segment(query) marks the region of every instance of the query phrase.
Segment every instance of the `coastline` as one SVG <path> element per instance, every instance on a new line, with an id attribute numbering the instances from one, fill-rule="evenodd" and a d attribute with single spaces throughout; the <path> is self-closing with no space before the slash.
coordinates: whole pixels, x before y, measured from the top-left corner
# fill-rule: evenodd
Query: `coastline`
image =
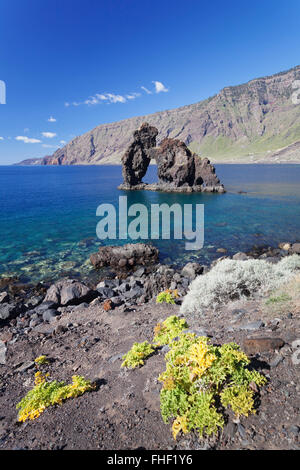
<path id="1" fill-rule="evenodd" d="M 251 338 L 273 338 L 271 345 L 281 338 L 280 352 L 271 346 L 257 353 L 249 352 L 251 358 L 261 364 L 261 371 L 270 379 L 270 387 L 261 393 L 261 413 L 231 424 L 215 436 L 199 439 L 194 432 L 173 442 L 169 424 L 164 424 L 159 415 L 159 395 L 161 387 L 155 378 L 162 370 L 164 355 L 161 349 L 149 359 L 141 370 L 133 371 L 120 369 L 122 357 L 135 341 L 143 341 L 149 338 L 156 323 L 172 315 L 180 315 L 179 308 L 194 278 L 204 276 L 227 256 L 220 251 L 220 258 L 207 267 L 194 263 L 189 263 L 181 269 L 155 263 L 143 266 L 135 266 L 133 270 L 99 274 L 97 286 L 61 279 L 52 285 L 40 283 L 34 286 L 19 286 L 17 280 L 1 280 L 1 314 L 6 311 L 7 317 L 0 325 L 0 368 L 4 387 L 0 396 L 0 406 L 3 411 L 0 429 L 0 448 L 57 449 L 135 449 L 141 446 L 146 449 L 197 449 L 201 446 L 207 449 L 250 449 L 297 448 L 297 417 L 289 408 L 297 406 L 296 387 L 289 388 L 291 382 L 300 387 L 297 366 L 291 364 L 292 349 L 291 344 L 300 332 L 300 319 L 297 311 L 276 313 L 266 308 L 266 297 L 237 299 L 215 310 L 209 308 L 195 315 L 184 315 L 192 332 L 210 337 L 217 344 L 233 341 L 246 346 Z M 36 421 L 17 425 L 15 404 L 32 384 L 34 372 L 34 358 L 46 353 L 51 360 L 47 369 L 54 378 L 69 380 L 74 372 L 82 374 L 98 384 L 95 391 L 46 410 Z M 232 258 L 242 264 L 247 259 L 263 260 L 274 264 L 300 249 L 299 243 L 293 247 L 287 243 L 278 248 L 254 248 L 251 253 L 236 253 Z M 179 298 L 174 305 L 156 303 L 157 293 L 169 288 L 178 290 Z M 282 434 L 288 414 L 290 418 L 284 438 Z M 289 401 L 282 406 L 283 396 L 289 391 Z M 76 408 L 77 419 L 70 420 Z M 84 426 L 85 432 L 78 432 L 78 426 Z M 273 438 L 271 443 L 268 436 L 272 429 Z"/>
<path id="2" fill-rule="evenodd" d="M 210 160 L 213 165 L 223 164 L 226 165 L 242 164 L 249 165 L 254 165 L 258 164 L 265 165 L 298 165 L 300 164 L 300 160 L 277 160 L 279 161 L 265 160 L 263 159 L 255 161 L 245 161 L 243 158 L 235 160 Z M 97 164 L 85 164 L 63 165 L 22 165 L 19 163 L 15 163 L 4 165 L 0 165 L 1 166 L 11 166 L 32 167 L 61 167 L 70 166 L 81 167 L 104 166 L 117 167 L 121 166 L 121 162 L 119 163 L 110 163 L 106 162 L 102 163 L 100 162 Z M 150 163 L 150 166 L 156 166 L 156 163 Z"/>

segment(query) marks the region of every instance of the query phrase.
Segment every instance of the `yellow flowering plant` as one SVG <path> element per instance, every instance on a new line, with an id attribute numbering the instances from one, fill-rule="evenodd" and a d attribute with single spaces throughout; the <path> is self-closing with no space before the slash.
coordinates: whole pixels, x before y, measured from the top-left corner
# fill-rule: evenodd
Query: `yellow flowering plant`
<path id="1" fill-rule="evenodd" d="M 157 303 L 161 303 L 165 302 L 169 304 L 175 304 L 176 299 L 179 297 L 177 289 L 171 290 L 173 289 L 166 289 L 166 290 L 158 294 L 156 300 Z"/>
<path id="2" fill-rule="evenodd" d="M 236 343 L 230 343 L 219 346 L 213 346 L 206 337 L 198 337 L 191 333 L 181 333 L 177 341 L 170 343 L 170 350 L 166 355 L 166 370 L 158 378 L 164 384 L 160 394 L 162 418 L 166 422 L 174 418 L 172 429 L 175 440 L 180 430 L 185 434 L 193 430 L 197 430 L 199 435 L 217 433 L 219 428 L 223 428 L 225 421 L 225 408 L 230 407 L 237 417 L 242 415 L 246 416 L 256 412 L 254 405 L 254 392 L 249 384 L 254 383 L 258 386 L 263 386 L 266 382 L 265 377 L 256 371 L 250 371 L 248 367 L 250 360 Z"/>
<path id="3" fill-rule="evenodd" d="M 250 360 L 237 343 L 227 343 L 220 346 L 214 346 L 207 337 L 197 337 L 194 333 L 184 332 L 188 326 L 185 320 L 175 316 L 171 316 L 155 327 L 154 332 L 153 345 L 147 342 L 134 344 L 133 348 L 125 356 L 122 366 L 133 367 L 144 364 L 144 359 L 151 354 L 158 347 L 168 343 L 170 349 L 165 356 L 166 364 L 166 370 L 157 378 L 162 384 L 162 389 L 160 393 L 160 405 L 162 417 L 166 423 L 172 420 L 172 433 L 175 440 L 180 432 L 185 434 L 194 430 L 198 432 L 199 436 L 215 434 L 224 426 L 226 409 L 230 407 L 237 417 L 247 416 L 252 413 L 256 413 L 254 402 L 254 389 L 265 385 L 267 381 L 263 375 L 256 371 L 249 368 Z"/>
<path id="4" fill-rule="evenodd" d="M 48 381 L 49 374 L 44 374 L 38 370 L 35 375 L 35 385 L 17 405 L 16 407 L 19 411 L 18 418 L 19 423 L 28 420 L 33 420 L 39 417 L 47 407 L 57 404 L 61 405 L 65 399 L 77 397 L 88 391 L 94 390 L 96 386 L 81 376 L 72 376 L 72 384 L 66 384 L 63 382 L 57 382 L 56 380 Z"/>

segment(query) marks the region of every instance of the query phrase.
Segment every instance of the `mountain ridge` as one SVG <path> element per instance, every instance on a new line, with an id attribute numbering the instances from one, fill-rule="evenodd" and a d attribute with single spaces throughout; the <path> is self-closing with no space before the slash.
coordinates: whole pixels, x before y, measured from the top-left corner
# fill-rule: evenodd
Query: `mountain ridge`
<path id="1" fill-rule="evenodd" d="M 282 162 L 300 162 L 300 106 L 292 102 L 292 95 L 295 91 L 293 82 L 300 79 L 300 65 L 288 70 L 272 75 L 253 79 L 243 84 L 225 87 L 218 93 L 202 101 L 168 110 L 160 111 L 149 115 L 139 116 L 97 126 L 92 130 L 74 138 L 63 147 L 39 160 L 29 159 L 19 163 L 50 165 L 73 165 L 120 164 L 121 158 L 130 142 L 133 132 L 145 121 L 159 129 L 158 142 L 165 137 L 177 138 L 185 142 L 192 151 L 209 158 L 213 162 L 231 163 Z"/>

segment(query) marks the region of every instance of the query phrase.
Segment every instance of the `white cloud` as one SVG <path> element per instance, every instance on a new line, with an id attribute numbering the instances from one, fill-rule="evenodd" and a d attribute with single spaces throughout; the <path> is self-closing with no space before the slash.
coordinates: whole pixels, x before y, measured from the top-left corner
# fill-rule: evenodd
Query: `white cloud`
<path id="1" fill-rule="evenodd" d="M 152 94 L 152 92 L 150 90 L 143 86 L 141 86 L 142 91 L 143 90 L 148 94 Z"/>
<path id="2" fill-rule="evenodd" d="M 42 132 L 43 137 L 48 138 L 53 138 L 58 134 L 51 132 Z"/>
<path id="3" fill-rule="evenodd" d="M 25 143 L 40 143 L 41 141 L 41 140 L 33 138 L 30 138 L 26 136 L 17 136 L 15 139 L 18 141 L 23 141 Z"/>
<path id="4" fill-rule="evenodd" d="M 56 122 L 56 119 L 52 116 L 51 115 L 48 119 L 48 122 Z"/>
<path id="5" fill-rule="evenodd" d="M 60 144 L 65 145 L 67 142 L 64 140 L 60 140 Z"/>
<path id="6" fill-rule="evenodd" d="M 14 138 L 18 141 L 23 141 L 25 143 L 41 143 L 41 140 L 33 138 L 29 138 L 26 136 L 18 136 Z"/>
<path id="7" fill-rule="evenodd" d="M 155 88 L 155 92 L 158 93 L 163 92 L 167 92 L 170 90 L 164 86 L 162 82 L 156 81 L 152 81 L 153 84 L 154 82 Z"/>
<path id="8" fill-rule="evenodd" d="M 124 103 L 129 99 L 133 99 L 136 97 L 131 94 L 131 98 L 126 97 L 121 95 L 111 93 L 99 94 L 98 93 L 94 95 L 96 96 L 92 96 L 88 99 L 86 101 L 85 99 L 84 104 L 91 105 L 95 105 L 99 104 L 104 101 L 108 103 Z M 83 103 L 73 103 L 73 105 L 78 105 Z"/>
<path id="9" fill-rule="evenodd" d="M 124 103 L 134 100 L 143 94 L 139 92 L 132 92 L 123 95 L 112 93 L 98 93 L 81 102 L 73 101 L 75 102 L 65 102 L 65 107 L 73 106 L 78 107 L 76 106 L 85 105 L 92 106 L 104 103 L 110 104 L 111 103 L 115 104 L 116 103 Z M 161 82 L 157 81 L 153 81 L 154 87 L 155 85 L 155 89 L 153 92 L 144 86 L 140 87 L 144 92 L 150 95 L 154 93 L 167 92 L 170 90 Z"/>
<path id="10" fill-rule="evenodd" d="M 57 146 L 56 145 L 42 144 L 42 147 L 47 148 L 55 148 L 56 150 Z"/>
<path id="11" fill-rule="evenodd" d="M 126 97 L 128 100 L 133 100 L 138 97 L 141 96 L 141 93 L 137 93 L 135 92 L 133 93 L 127 94 Z"/>
<path id="12" fill-rule="evenodd" d="M 75 106 L 84 105 L 82 104 L 93 106 L 93 105 L 97 105 L 103 103 L 103 102 L 108 104 L 113 103 L 111 104 L 120 103 L 125 103 L 129 100 L 133 100 L 141 96 L 141 93 L 136 92 L 132 92 L 125 95 L 116 94 L 112 93 L 97 93 L 93 96 L 90 96 L 89 98 L 82 102 L 76 102 L 68 103 L 70 102 L 65 102 L 65 106 L 68 107 L 72 105 Z"/>
<path id="13" fill-rule="evenodd" d="M 0 136 L 0 141 L 3 141 L 4 139 L 4 137 Z"/>

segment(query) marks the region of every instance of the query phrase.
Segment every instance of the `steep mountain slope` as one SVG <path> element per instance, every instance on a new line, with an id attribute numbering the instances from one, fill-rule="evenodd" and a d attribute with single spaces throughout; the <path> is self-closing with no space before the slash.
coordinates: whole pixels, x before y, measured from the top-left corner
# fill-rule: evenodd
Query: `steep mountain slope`
<path id="1" fill-rule="evenodd" d="M 267 77 L 255 79 L 243 85 L 227 87 L 211 98 L 194 104 L 145 116 L 131 118 L 123 121 L 98 126 L 91 131 L 70 141 L 66 146 L 42 160 L 42 164 L 62 165 L 71 164 L 107 164 L 120 163 L 120 159 L 131 140 L 133 132 L 145 121 L 159 129 L 158 142 L 164 137 L 178 138 L 186 143 L 190 149 L 215 161 L 241 161 L 248 162 L 261 160 L 270 161 L 300 161 L 299 147 L 300 143 L 300 105 L 293 103 L 292 95 L 295 91 L 293 87 L 294 80 L 300 80 L 300 65 L 290 70 Z"/>

